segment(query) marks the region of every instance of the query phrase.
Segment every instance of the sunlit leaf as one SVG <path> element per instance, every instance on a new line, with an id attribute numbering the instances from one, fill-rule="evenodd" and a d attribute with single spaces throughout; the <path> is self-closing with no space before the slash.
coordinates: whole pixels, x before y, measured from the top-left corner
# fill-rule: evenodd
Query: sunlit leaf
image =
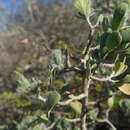
<path id="1" fill-rule="evenodd" d="M 112 73 L 113 76 L 111 77 L 116 77 L 122 74 L 127 70 L 128 66 L 126 65 L 122 62 L 118 62 L 118 64 L 117 62 L 113 69 L 113 75 Z"/>
<path id="2" fill-rule="evenodd" d="M 98 114 L 98 110 L 96 109 L 92 109 L 94 110 L 90 110 L 88 113 L 89 116 L 92 121 L 93 119 L 93 121 L 97 119 Z"/>
<path id="3" fill-rule="evenodd" d="M 83 16 L 84 14 L 87 19 L 92 13 L 91 4 L 91 0 L 75 0 L 74 3 L 75 8 L 79 11 L 77 12 L 80 12 Z"/>
<path id="4" fill-rule="evenodd" d="M 110 97 L 108 100 L 108 104 L 109 108 L 112 108 L 114 104 L 114 96 Z"/>
<path id="5" fill-rule="evenodd" d="M 130 95 L 130 84 L 124 84 L 120 86 L 119 89 L 120 91 L 127 95 Z"/>
<path id="6" fill-rule="evenodd" d="M 123 50 L 122 53 L 122 54 L 126 55 L 130 55 L 130 47 L 128 47 L 128 48 Z M 129 35 L 129 37 L 130 37 L 130 36 Z"/>
<path id="7" fill-rule="evenodd" d="M 48 119 L 46 115 L 47 114 L 43 114 L 39 117 L 43 120 L 48 121 Z"/>
<path id="8" fill-rule="evenodd" d="M 81 114 L 82 108 L 82 104 L 78 101 L 74 101 L 69 104 L 69 105 L 77 114 Z"/>

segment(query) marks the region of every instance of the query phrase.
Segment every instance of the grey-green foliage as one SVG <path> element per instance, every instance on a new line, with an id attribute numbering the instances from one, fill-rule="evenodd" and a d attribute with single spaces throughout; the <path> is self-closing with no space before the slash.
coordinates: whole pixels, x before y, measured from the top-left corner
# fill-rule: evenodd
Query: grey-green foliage
<path id="1" fill-rule="evenodd" d="M 33 116 L 29 115 L 24 117 L 23 118 L 21 122 L 17 124 L 17 129 L 20 130 L 32 130 L 35 125 L 35 121 L 39 118 L 37 116 Z"/>
<path id="2" fill-rule="evenodd" d="M 94 110 L 90 110 L 88 113 L 89 118 L 94 121 L 97 119 L 98 113 L 99 113 L 97 109 L 92 109 Z"/>
<path id="3" fill-rule="evenodd" d="M 91 7 L 91 0 L 75 0 L 74 3 L 74 5 L 77 10 L 80 14 L 84 15 L 86 19 L 90 16 L 92 15 L 93 11 Z"/>
<path id="4" fill-rule="evenodd" d="M 35 91 L 38 86 L 38 85 L 40 82 L 40 81 L 35 79 L 35 78 L 30 79 L 32 80 L 27 79 L 24 75 L 18 72 L 16 73 L 17 79 L 18 85 L 19 85 L 17 89 L 18 92 L 27 94 L 32 92 Z"/>
<path id="5" fill-rule="evenodd" d="M 59 49 L 55 49 L 52 53 L 51 55 L 50 66 L 54 69 L 60 70 L 64 68 L 65 64 L 65 55 L 63 55 L 61 50 Z"/>
<path id="6" fill-rule="evenodd" d="M 125 99 L 120 102 L 120 106 L 125 115 L 125 116 L 129 117 L 130 113 L 130 99 Z"/>

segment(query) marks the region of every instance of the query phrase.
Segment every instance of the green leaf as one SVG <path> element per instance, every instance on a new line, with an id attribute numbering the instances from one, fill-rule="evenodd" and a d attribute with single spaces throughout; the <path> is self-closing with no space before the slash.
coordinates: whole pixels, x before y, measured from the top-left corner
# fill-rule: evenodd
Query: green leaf
<path id="1" fill-rule="evenodd" d="M 127 70 L 128 66 L 126 65 L 122 62 L 118 62 L 118 64 L 117 62 L 113 68 L 113 72 L 112 77 L 116 77 L 121 75 L 122 74 Z"/>
<path id="2" fill-rule="evenodd" d="M 130 112 L 130 99 L 128 98 L 124 99 L 122 99 L 119 104 L 121 108 L 121 109 L 124 113 L 126 117 L 127 115 L 129 118 Z"/>
<path id="3" fill-rule="evenodd" d="M 49 110 L 53 109 L 54 106 L 59 102 L 61 98 L 60 94 L 56 91 L 51 91 L 53 92 L 50 92 L 46 102 L 47 104 L 46 103 L 47 107 L 47 111 L 51 111 Z"/>
<path id="4" fill-rule="evenodd" d="M 77 114 L 81 114 L 82 108 L 82 104 L 78 101 L 72 101 L 69 105 Z"/>
<path id="5" fill-rule="evenodd" d="M 91 1 L 92 0 L 75 0 L 74 3 L 74 5 L 78 12 L 85 16 L 86 18 L 86 19 L 92 14 Z"/>
<path id="6" fill-rule="evenodd" d="M 106 40 L 110 33 L 106 32 L 104 33 L 100 36 L 100 49 L 101 57 L 104 56 L 104 55 L 107 51 L 105 47 L 105 44 Z"/>
<path id="7" fill-rule="evenodd" d="M 104 32 L 108 32 L 110 27 L 109 23 L 109 19 L 108 16 L 106 16 L 103 18 L 102 27 L 102 28 Z"/>
<path id="8" fill-rule="evenodd" d="M 28 94 L 36 90 L 36 89 L 38 85 L 41 81 L 39 80 L 37 80 L 33 78 L 31 80 L 27 79 L 24 75 L 19 72 L 16 72 L 17 80 L 19 87 L 18 86 L 17 91 L 23 93 Z"/>
<path id="9" fill-rule="evenodd" d="M 121 83 L 130 83 L 130 74 L 126 75 L 123 79 L 120 80 Z"/>
<path id="10" fill-rule="evenodd" d="M 41 124 L 39 124 L 35 125 L 32 129 L 31 127 L 31 130 L 43 130 L 43 128 Z"/>
<path id="11" fill-rule="evenodd" d="M 103 22 L 104 16 L 101 14 L 100 14 L 97 20 L 96 25 L 101 24 Z"/>
<path id="12" fill-rule="evenodd" d="M 61 80 L 54 80 L 54 85 L 57 87 L 61 88 L 66 84 Z"/>
<path id="13" fill-rule="evenodd" d="M 94 110 L 89 111 L 88 114 L 91 120 L 94 121 L 97 119 L 98 114 L 98 110 L 96 109 L 92 109 Z"/>
<path id="14" fill-rule="evenodd" d="M 122 38 L 119 32 L 114 32 L 110 33 L 107 37 L 107 38 L 105 42 L 105 46 L 108 52 L 109 52 L 118 47 L 120 44 L 122 40 Z"/>
<path id="15" fill-rule="evenodd" d="M 110 97 L 108 100 L 108 104 L 109 108 L 112 108 L 114 104 L 114 96 Z"/>
<path id="16" fill-rule="evenodd" d="M 48 121 L 48 119 L 46 115 L 47 114 L 43 114 L 39 117 L 43 120 Z"/>
<path id="17" fill-rule="evenodd" d="M 128 5 L 124 2 L 122 3 L 120 3 L 120 4 L 116 9 L 114 13 L 112 24 L 112 29 L 115 31 L 119 30 L 122 24 L 128 8 Z"/>
<path id="18" fill-rule="evenodd" d="M 130 42 L 130 28 L 125 28 L 127 29 L 124 29 L 120 31 L 121 33 L 122 39 L 122 43 L 126 43 Z"/>
<path id="19" fill-rule="evenodd" d="M 3 124 L 4 123 L 0 122 L 0 130 L 6 130 L 7 129 L 7 125 Z"/>
<path id="20" fill-rule="evenodd" d="M 129 47 L 125 49 L 121 52 L 121 53 L 128 56 L 129 54 L 130 56 L 130 47 Z"/>

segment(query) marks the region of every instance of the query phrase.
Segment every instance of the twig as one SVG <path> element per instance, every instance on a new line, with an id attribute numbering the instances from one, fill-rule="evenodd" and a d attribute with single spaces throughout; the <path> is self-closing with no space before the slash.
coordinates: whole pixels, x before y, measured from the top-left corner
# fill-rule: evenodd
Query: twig
<path id="1" fill-rule="evenodd" d="M 123 26 L 121 30 L 124 30 L 130 28 L 130 26 L 125 26 L 124 28 Z"/>
<path id="2" fill-rule="evenodd" d="M 38 99 L 44 102 L 45 103 L 47 99 L 43 97 L 40 95 L 41 90 L 42 89 L 38 88 Z"/>
<path id="3" fill-rule="evenodd" d="M 53 122 L 50 126 L 45 129 L 47 130 L 51 130 L 55 125 L 57 121 Z"/>
<path id="4" fill-rule="evenodd" d="M 110 125 L 113 130 L 117 130 L 115 126 L 107 119 L 98 119 L 97 121 L 101 123 L 106 122 L 108 125 L 109 123 L 109 127 Z"/>
<path id="5" fill-rule="evenodd" d="M 48 127 L 44 124 L 46 123 L 42 123 L 43 130 L 51 130 L 55 125 L 57 121 L 55 121 Z"/>
<path id="6" fill-rule="evenodd" d="M 50 111 L 50 113 L 58 114 L 62 115 L 66 115 L 70 114 L 66 112 L 56 111 L 52 110 L 54 111 Z"/>
<path id="7" fill-rule="evenodd" d="M 78 96 L 72 96 L 71 99 L 69 99 L 66 101 L 59 102 L 58 104 L 64 106 L 68 105 L 69 103 L 75 100 L 80 100 L 86 97 L 86 95 L 85 94 L 81 94 Z"/>
<path id="8" fill-rule="evenodd" d="M 88 37 L 89 38 L 87 46 L 83 52 L 84 56 L 88 55 L 89 53 L 89 51 L 88 51 L 91 45 L 93 39 L 93 35 L 95 31 L 95 29 L 91 29 Z"/>
<path id="9" fill-rule="evenodd" d="M 111 64 L 104 63 L 100 64 L 105 67 L 111 68 L 115 66 L 115 64 Z"/>
<path id="10" fill-rule="evenodd" d="M 80 122 L 81 121 L 80 118 L 71 119 L 67 118 L 66 117 L 66 121 L 73 123 Z"/>
<path id="11" fill-rule="evenodd" d="M 79 68 L 75 67 L 68 67 L 70 68 L 65 68 L 62 70 L 57 72 L 57 74 L 60 74 L 70 72 L 81 72 L 81 70 Z"/>
<path id="12" fill-rule="evenodd" d="M 89 52 L 94 51 L 100 48 L 100 46 L 95 46 L 97 47 L 92 47 L 88 50 L 91 51 Z"/>
<path id="13" fill-rule="evenodd" d="M 117 81 L 112 80 L 111 77 L 100 78 L 100 77 L 91 76 L 90 78 L 93 80 L 99 81 L 102 82 L 109 82 L 116 83 Z"/>

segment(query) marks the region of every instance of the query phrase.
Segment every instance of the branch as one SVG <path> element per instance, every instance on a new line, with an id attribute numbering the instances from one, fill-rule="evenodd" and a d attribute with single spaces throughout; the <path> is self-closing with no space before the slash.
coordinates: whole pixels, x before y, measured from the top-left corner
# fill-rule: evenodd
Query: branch
<path id="1" fill-rule="evenodd" d="M 90 18 L 88 18 L 87 21 L 90 28 L 91 29 L 95 29 L 98 25 L 99 24 L 92 25 L 91 21 L 90 23 Z"/>
<path id="2" fill-rule="evenodd" d="M 70 119 L 66 118 L 66 121 L 73 123 L 80 122 L 81 121 L 80 118 Z"/>
<path id="3" fill-rule="evenodd" d="M 57 121 L 53 122 L 50 126 L 45 129 L 47 130 L 51 130 L 55 125 Z"/>
<path id="4" fill-rule="evenodd" d="M 54 121 L 51 125 L 47 127 L 43 122 L 42 125 L 42 126 L 44 130 L 50 130 L 55 126 L 57 121 Z"/>
<path id="5" fill-rule="evenodd" d="M 62 70 L 57 72 L 58 74 L 70 72 L 74 71 L 75 72 L 81 72 L 81 70 L 79 68 L 75 67 L 69 67 L 71 68 L 66 68 Z"/>
<path id="6" fill-rule="evenodd" d="M 80 100 L 86 97 L 86 95 L 85 94 L 81 94 L 78 96 L 71 96 L 71 99 L 67 100 L 68 101 L 59 102 L 58 104 L 63 106 L 67 105 L 71 104 L 69 103 L 75 100 Z"/>
<path id="7" fill-rule="evenodd" d="M 117 130 L 115 126 L 107 119 L 98 119 L 97 121 L 101 123 L 105 122 L 110 126 L 112 126 L 110 127 L 114 130 Z"/>
<path id="8" fill-rule="evenodd" d="M 111 68 L 115 66 L 115 64 L 111 64 L 104 63 L 100 64 L 105 67 Z"/>
<path id="9" fill-rule="evenodd" d="M 90 78 L 93 80 L 99 81 L 102 82 L 109 82 L 116 83 L 117 81 L 112 80 L 111 77 L 100 78 L 100 77 L 91 76 Z"/>
<path id="10" fill-rule="evenodd" d="M 84 93 L 86 96 L 86 98 L 84 100 L 82 108 L 83 108 L 82 111 L 80 119 L 81 119 L 81 130 L 87 130 L 86 121 L 87 116 L 88 106 L 89 105 L 88 102 L 88 100 L 89 88 L 91 81 L 90 77 L 88 80 L 87 78 L 87 76 L 84 81 Z"/>
<path id="11" fill-rule="evenodd" d="M 38 88 L 38 99 L 44 102 L 44 103 L 48 100 L 40 95 L 41 90 L 42 89 Z"/>
<path id="12" fill-rule="evenodd" d="M 95 46 L 97 47 L 92 47 L 88 50 L 91 51 L 89 52 L 94 51 L 100 48 L 100 46 Z"/>

